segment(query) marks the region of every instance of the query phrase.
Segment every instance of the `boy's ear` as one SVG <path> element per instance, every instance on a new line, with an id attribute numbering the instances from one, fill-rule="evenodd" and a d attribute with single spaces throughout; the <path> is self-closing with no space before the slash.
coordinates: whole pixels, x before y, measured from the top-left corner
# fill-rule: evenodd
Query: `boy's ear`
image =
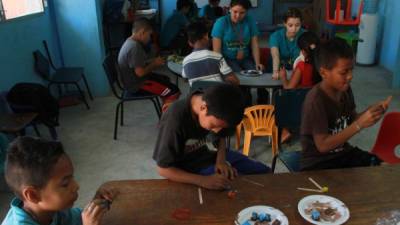
<path id="1" fill-rule="evenodd" d="M 319 73 L 322 78 L 325 78 L 326 77 L 327 69 L 323 67 L 322 66 L 319 70 Z"/>
<path id="2" fill-rule="evenodd" d="M 24 187 L 21 194 L 22 194 L 24 200 L 34 203 L 38 203 L 41 199 L 40 195 L 40 191 L 36 188 L 32 186 L 26 186 L 28 187 Z"/>
<path id="3" fill-rule="evenodd" d="M 189 46 L 193 48 L 194 47 L 194 43 L 193 45 L 189 40 L 188 42 Z"/>

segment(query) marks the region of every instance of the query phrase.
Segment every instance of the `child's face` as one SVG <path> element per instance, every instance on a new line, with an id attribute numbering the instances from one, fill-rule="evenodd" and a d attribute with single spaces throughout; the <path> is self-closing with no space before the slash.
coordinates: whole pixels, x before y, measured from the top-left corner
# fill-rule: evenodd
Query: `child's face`
<path id="1" fill-rule="evenodd" d="M 206 104 L 204 103 L 201 107 L 198 115 L 198 119 L 201 127 L 209 131 L 211 131 L 215 133 L 217 133 L 223 129 L 223 128 L 227 128 L 227 123 L 223 120 L 219 119 L 212 115 L 207 115 L 207 111 L 208 112 Z"/>
<path id="2" fill-rule="evenodd" d="M 66 209 L 72 207 L 78 196 L 77 190 L 78 192 L 79 186 L 73 176 L 74 169 L 71 161 L 67 155 L 61 156 L 51 172 L 51 176 L 47 184 L 44 188 L 40 190 L 40 200 L 38 203 L 43 210 L 50 211 L 58 211 Z"/>
<path id="3" fill-rule="evenodd" d="M 141 39 L 144 44 L 148 44 L 150 42 L 152 33 L 152 30 L 147 30 L 143 29 L 141 32 Z"/>
<path id="4" fill-rule="evenodd" d="M 350 83 L 352 79 L 352 73 L 354 66 L 354 64 L 353 59 L 339 58 L 336 63 L 333 67 L 332 69 L 321 68 L 320 71 L 322 77 L 324 82 L 330 87 L 339 92 L 343 92 L 348 90 L 347 89 L 350 87 Z"/>

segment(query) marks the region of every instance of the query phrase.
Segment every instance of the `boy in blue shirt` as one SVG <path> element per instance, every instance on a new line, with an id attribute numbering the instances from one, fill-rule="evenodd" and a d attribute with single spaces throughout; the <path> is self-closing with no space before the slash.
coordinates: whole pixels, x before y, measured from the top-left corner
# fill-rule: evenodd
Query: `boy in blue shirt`
<path id="1" fill-rule="evenodd" d="M 177 0 L 176 9 L 173 13 L 167 20 L 163 27 L 161 32 L 160 43 L 161 47 L 165 49 L 180 49 L 186 45 L 187 41 L 184 35 L 184 29 L 189 23 L 187 16 L 192 5 L 192 3 L 188 0 Z"/>
<path id="2" fill-rule="evenodd" d="M 209 4 L 205 5 L 200 11 L 199 16 L 204 18 L 213 22 L 220 17 L 224 15 L 223 12 L 223 8 L 219 6 L 220 2 L 220 0 L 208 0 Z"/>
<path id="3" fill-rule="evenodd" d="M 51 141 L 47 141 L 30 137 L 19 137 L 10 146 L 7 155 L 5 170 L 5 176 L 7 184 L 17 197 L 12 200 L 11 207 L 1 225 L 50 225 L 99 225 L 101 220 L 113 198 L 113 194 L 105 190 L 99 191 L 92 202 L 90 203 L 82 210 L 78 208 L 71 208 L 73 204 L 77 199 L 79 186 L 73 176 L 73 166 L 71 161 L 64 151 L 60 142 Z"/>

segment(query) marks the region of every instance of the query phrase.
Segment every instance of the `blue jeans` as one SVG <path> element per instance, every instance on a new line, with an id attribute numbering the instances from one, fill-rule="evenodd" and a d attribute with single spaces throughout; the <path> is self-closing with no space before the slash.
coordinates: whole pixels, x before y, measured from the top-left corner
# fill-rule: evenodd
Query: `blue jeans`
<path id="1" fill-rule="evenodd" d="M 226 155 L 226 161 L 228 161 L 231 165 L 231 166 L 237 170 L 239 174 L 244 174 L 242 175 L 251 174 L 262 174 L 271 172 L 271 169 L 269 167 L 262 163 L 249 158 L 246 156 L 236 151 L 233 151 L 229 150 Z M 203 175 L 211 175 L 215 173 L 215 165 L 211 165 L 211 166 L 205 168 L 199 171 L 198 174 Z"/>

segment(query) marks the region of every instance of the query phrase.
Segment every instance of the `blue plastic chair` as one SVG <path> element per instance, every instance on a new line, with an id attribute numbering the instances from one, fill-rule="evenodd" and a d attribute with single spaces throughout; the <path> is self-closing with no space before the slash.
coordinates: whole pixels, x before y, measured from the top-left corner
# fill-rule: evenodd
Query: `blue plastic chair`
<path id="1" fill-rule="evenodd" d="M 275 171 L 276 161 L 278 157 L 288 169 L 291 172 L 296 172 L 300 170 L 300 162 L 301 150 L 292 151 L 284 150 L 280 144 L 281 133 L 283 128 L 285 128 L 296 131 L 300 131 L 299 130 L 301 123 L 302 108 L 304 100 L 307 94 L 310 89 L 292 89 L 288 90 L 280 90 L 275 93 L 275 121 L 278 128 L 278 154 L 273 158 L 272 167 L 272 171 Z"/>

